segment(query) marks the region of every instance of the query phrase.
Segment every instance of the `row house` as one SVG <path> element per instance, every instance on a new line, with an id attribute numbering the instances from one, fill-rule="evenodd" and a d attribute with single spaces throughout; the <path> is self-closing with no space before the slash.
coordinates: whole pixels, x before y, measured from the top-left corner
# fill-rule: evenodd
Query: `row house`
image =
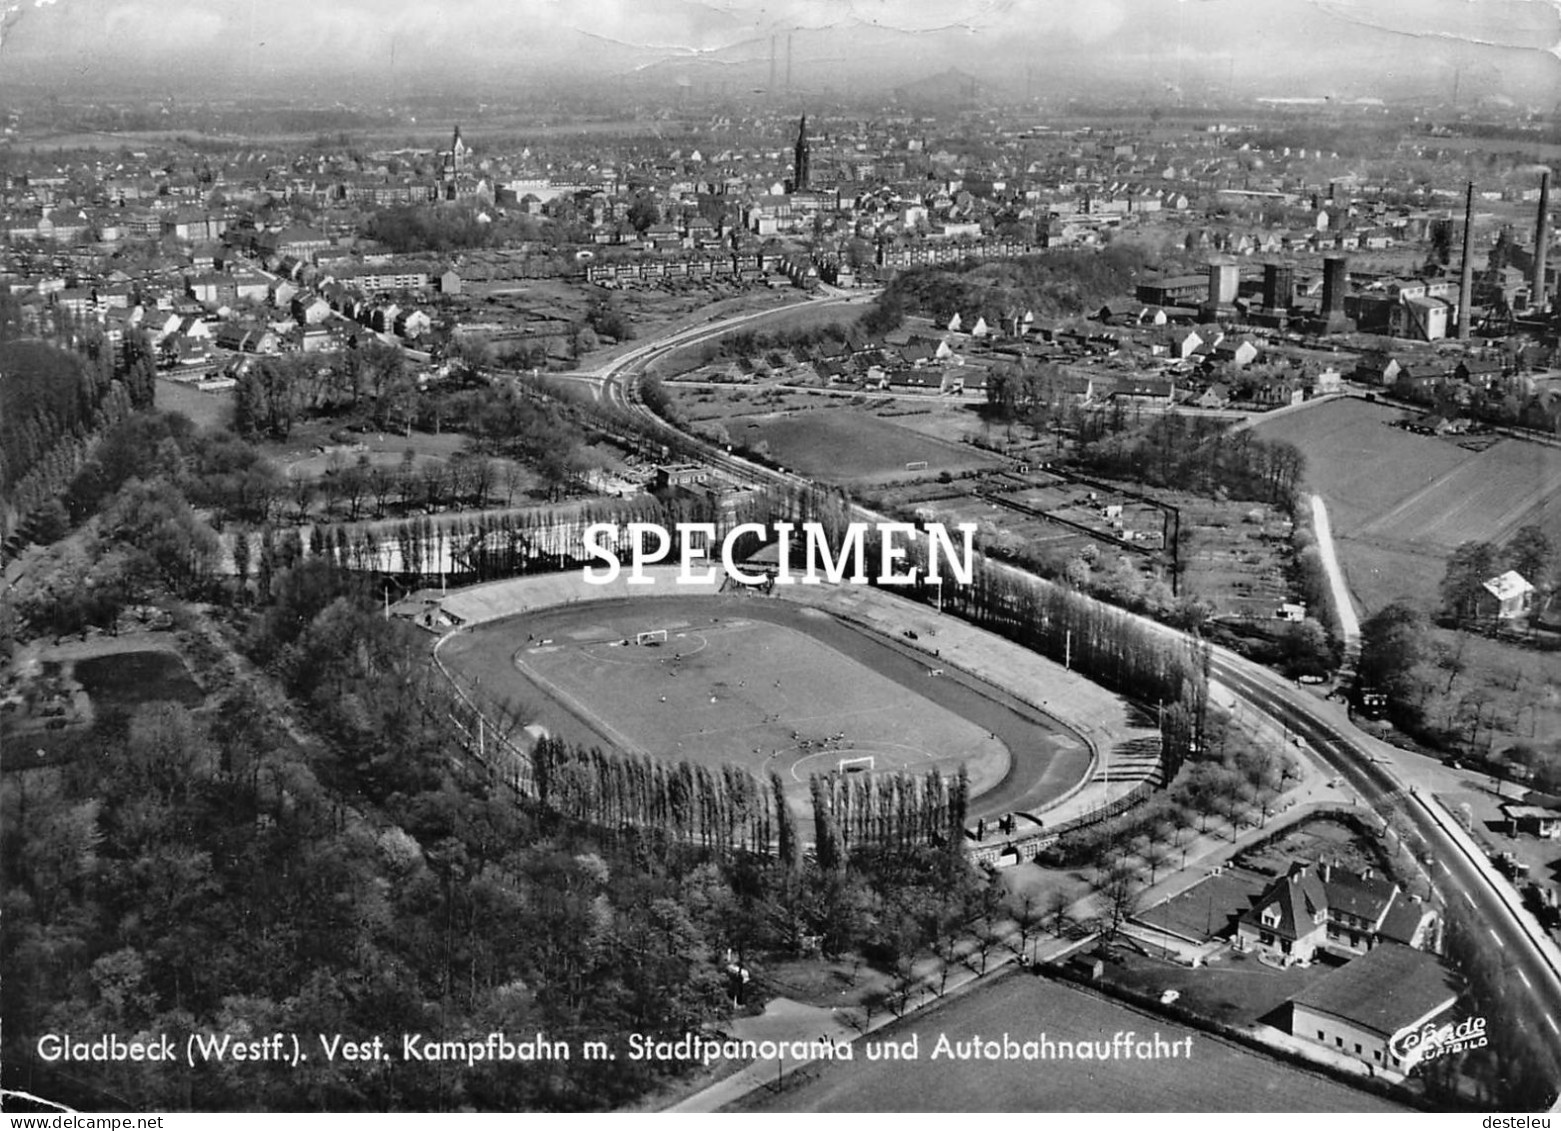
<path id="1" fill-rule="evenodd" d="M 269 328 L 230 321 L 219 326 L 212 340 L 217 347 L 238 353 L 277 353 L 279 346 L 278 336 Z"/>
<path id="2" fill-rule="evenodd" d="M 74 242 L 86 238 L 92 230 L 84 217 L 46 214 L 41 216 L 10 220 L 0 224 L 0 236 L 8 243 L 31 241 L 65 243 Z"/>
<path id="3" fill-rule="evenodd" d="M 218 239 L 226 229 L 225 217 L 211 213 L 199 207 L 181 206 L 162 216 L 161 233 L 184 241 L 205 241 Z"/>
<path id="4" fill-rule="evenodd" d="M 433 274 L 425 265 L 388 265 L 358 265 L 331 268 L 328 275 L 347 285 L 353 286 L 367 294 L 400 291 L 423 291 L 429 288 Z"/>
<path id="5" fill-rule="evenodd" d="M 875 263 L 880 269 L 895 270 L 918 266 L 957 262 L 967 258 L 992 259 L 1016 258 L 1037 253 L 1045 248 L 1045 241 L 1032 243 L 999 239 L 963 244 L 930 243 L 926 242 L 899 245 L 879 244 L 875 256 Z"/>

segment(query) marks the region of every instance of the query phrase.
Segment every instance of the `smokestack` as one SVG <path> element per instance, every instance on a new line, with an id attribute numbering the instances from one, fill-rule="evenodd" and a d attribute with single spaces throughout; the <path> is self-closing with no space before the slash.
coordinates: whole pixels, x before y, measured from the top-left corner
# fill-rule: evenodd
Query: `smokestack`
<path id="1" fill-rule="evenodd" d="M 1325 256 L 1322 302 L 1322 313 L 1324 332 L 1331 333 L 1339 332 L 1349 328 L 1345 313 L 1345 299 L 1348 289 L 1348 257 L 1344 256 Z"/>
<path id="2" fill-rule="evenodd" d="M 1548 235 L 1547 227 L 1549 204 L 1549 170 L 1542 171 L 1534 251 L 1531 307 L 1542 315 L 1546 307 L 1546 266 Z"/>
<path id="3" fill-rule="evenodd" d="M 770 47 L 768 93 L 771 98 L 775 96 L 777 69 L 777 37 L 772 33 Z"/>
<path id="4" fill-rule="evenodd" d="M 1267 263 L 1264 268 L 1264 306 L 1271 311 L 1283 311 L 1290 307 L 1294 294 L 1294 281 L 1293 268 L 1287 264 Z"/>
<path id="5" fill-rule="evenodd" d="M 788 31 L 786 49 L 785 89 L 789 95 L 792 88 L 792 34 Z"/>
<path id="6" fill-rule="evenodd" d="M 1466 200 L 1465 225 L 1462 249 L 1462 261 L 1459 298 L 1458 327 L 1457 335 L 1459 340 L 1469 339 L 1470 321 L 1470 308 L 1472 300 L 1472 225 L 1474 186 L 1471 180 L 1467 185 Z"/>

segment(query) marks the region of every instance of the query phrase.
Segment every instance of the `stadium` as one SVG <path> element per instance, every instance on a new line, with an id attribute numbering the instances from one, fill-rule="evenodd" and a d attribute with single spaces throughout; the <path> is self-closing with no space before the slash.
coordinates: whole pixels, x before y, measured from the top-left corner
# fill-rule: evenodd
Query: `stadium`
<path id="1" fill-rule="evenodd" d="M 963 662 L 953 634 L 975 631 L 937 618 L 929 610 L 857 587 L 797 586 L 783 598 L 722 593 L 719 586 L 642 596 L 622 587 L 584 586 L 576 575 L 554 575 L 478 587 L 438 602 L 450 630 L 436 649 L 441 665 L 454 682 L 484 702 L 513 704 L 521 718 L 567 742 L 707 766 L 732 765 L 764 779 L 777 773 L 799 811 L 814 774 L 954 773 L 964 765 L 972 788 L 971 820 L 1027 813 L 1036 827 L 1098 778 L 1096 745 L 1121 736 L 1100 724 L 1101 698 L 1117 705 L 1116 698 L 1058 668 L 1051 683 L 1060 696 L 1043 706 L 1032 678 L 995 678 Z M 1067 722 L 1074 705 L 1095 721 L 1082 729 Z M 828 609 L 848 599 L 860 607 Z"/>

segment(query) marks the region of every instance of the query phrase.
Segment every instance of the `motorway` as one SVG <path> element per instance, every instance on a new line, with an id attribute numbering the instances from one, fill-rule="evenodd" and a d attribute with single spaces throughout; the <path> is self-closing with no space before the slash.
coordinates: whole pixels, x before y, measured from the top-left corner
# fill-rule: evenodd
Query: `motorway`
<path id="1" fill-rule="evenodd" d="M 1430 815 L 1434 802 L 1413 784 L 1406 786 L 1396 764 L 1394 748 L 1326 718 L 1316 699 L 1274 673 L 1221 649 L 1214 649 L 1211 675 L 1299 738 L 1343 778 L 1371 809 L 1384 819 L 1407 825 L 1425 839 L 1426 851 L 1422 859 L 1445 899 L 1465 901 L 1469 920 L 1482 925 L 1515 983 L 1520 983 L 1531 1004 L 1530 1016 L 1522 1020 L 1533 1045 L 1549 1054 L 1551 1081 L 1561 1080 L 1561 975 L 1556 966 L 1554 948 L 1528 912 L 1518 911 L 1502 896 L 1501 881 L 1489 876 L 1489 862 Z M 1518 1019 L 1505 1017 L 1499 1023 L 1512 1024 Z"/>
<path id="2" fill-rule="evenodd" d="M 1528 913 L 1519 909 L 1477 849 L 1444 826 L 1433 812 L 1434 802 L 1405 786 L 1394 748 L 1364 735 L 1346 721 L 1330 719 L 1323 704 L 1268 669 L 1224 649 L 1213 648 L 1210 674 L 1254 709 L 1270 716 L 1278 726 L 1300 739 L 1349 784 L 1369 808 L 1414 830 L 1425 842 L 1434 881 L 1445 899 L 1466 901 L 1473 921 L 1483 924 L 1515 987 L 1521 984 L 1530 1004 L 1526 1017 L 1491 1019 L 1493 1024 L 1522 1024 L 1533 1044 L 1549 1057 L 1552 1082 L 1561 1080 L 1561 955 Z M 639 345 L 590 374 L 577 375 L 600 384 L 599 398 L 656 418 L 634 396 L 634 385 L 645 364 L 665 353 L 746 326 L 774 313 L 769 311 L 722 319 Z M 764 467 L 699 442 L 709 461 L 745 482 L 800 485 L 807 481 L 793 474 Z M 870 296 L 817 298 L 815 304 L 844 305 L 868 300 Z M 1183 636 L 1179 631 L 1149 620 L 1159 632 Z M 881 518 L 863 510 L 870 521 Z"/>

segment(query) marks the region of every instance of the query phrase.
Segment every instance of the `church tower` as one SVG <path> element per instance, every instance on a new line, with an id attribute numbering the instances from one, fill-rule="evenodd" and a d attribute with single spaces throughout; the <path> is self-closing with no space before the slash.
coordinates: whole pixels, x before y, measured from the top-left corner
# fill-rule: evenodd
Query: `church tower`
<path id="1" fill-rule="evenodd" d="M 450 150 L 443 154 L 439 185 L 437 194 L 439 198 L 448 201 L 457 199 L 458 193 L 457 182 L 465 172 L 470 152 L 461 135 L 461 127 L 457 124 L 454 129 Z"/>
<path id="2" fill-rule="evenodd" d="M 794 163 L 793 192 L 807 192 L 810 188 L 810 156 L 806 114 L 801 120 L 794 151 Z"/>

